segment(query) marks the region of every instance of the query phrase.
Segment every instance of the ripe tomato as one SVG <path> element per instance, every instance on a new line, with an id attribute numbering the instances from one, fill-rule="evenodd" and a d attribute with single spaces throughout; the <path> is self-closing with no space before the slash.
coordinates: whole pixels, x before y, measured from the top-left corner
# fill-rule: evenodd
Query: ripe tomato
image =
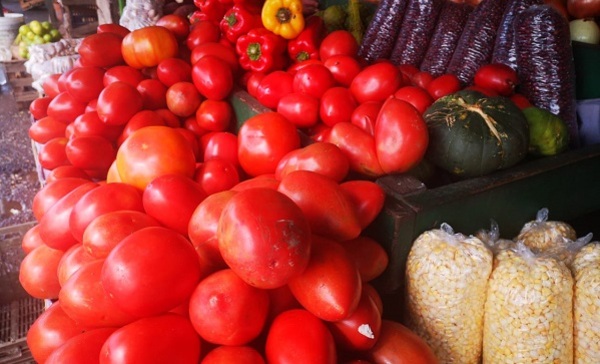
<path id="1" fill-rule="evenodd" d="M 53 182 L 56 180 L 60 179 L 73 177 L 91 180 L 91 177 L 84 171 L 76 167 L 69 165 L 64 166 L 60 166 L 54 169 L 49 173 L 45 176 L 46 184 Z"/>
<path id="2" fill-rule="evenodd" d="M 349 161 L 351 170 L 368 177 L 376 177 L 384 174 L 381 166 L 377 158 L 375 143 L 374 138 L 357 126 L 348 122 L 340 122 L 333 126 L 326 140 L 341 149 L 347 157 Z"/>
<path id="3" fill-rule="evenodd" d="M 214 344 L 223 345 L 245 345 L 257 337 L 261 332 L 265 324 L 269 307 L 269 296 L 266 290 L 260 289 L 249 285 L 230 269 L 223 269 L 203 279 L 197 286 L 190 298 L 189 308 L 190 320 L 196 331 L 205 340 Z"/>
<path id="4" fill-rule="evenodd" d="M 271 289 L 267 291 L 269 293 L 270 301 L 268 320 L 268 325 L 270 325 L 275 317 L 284 312 L 293 309 L 303 308 L 293 295 L 291 291 L 287 285 L 280 287 L 275 289 Z"/>
<path id="5" fill-rule="evenodd" d="M 352 94 L 358 103 L 370 101 L 378 101 L 383 102 L 401 86 L 403 81 L 401 72 L 396 66 L 389 62 L 385 61 L 372 64 L 361 70 L 354 78 L 349 88 Z"/>
<path id="6" fill-rule="evenodd" d="M 292 92 L 293 90 L 293 83 L 294 77 L 290 74 L 282 70 L 276 70 L 265 75 L 261 80 L 256 91 L 256 97 L 259 102 L 266 107 L 272 109 L 276 109 L 279 102 L 282 97 Z"/>
<path id="7" fill-rule="evenodd" d="M 307 94 L 318 99 L 320 99 L 324 92 L 335 85 L 335 80 L 332 74 L 326 66 L 322 64 L 313 64 L 302 68 L 295 73 L 293 77 L 293 91 L 295 92 Z"/>
<path id="8" fill-rule="evenodd" d="M 177 56 L 178 52 L 178 45 L 177 40 L 172 32 L 166 28 L 154 25 L 145 27 L 132 31 L 123 38 L 120 48 L 124 59 L 127 64 L 132 67 L 138 69 L 157 66 L 162 60 Z"/>
<path id="9" fill-rule="evenodd" d="M 37 247 L 44 244 L 39 235 L 39 225 L 35 224 L 29 229 L 27 231 L 23 236 L 21 244 L 21 247 L 24 253 L 27 254 Z"/>
<path id="10" fill-rule="evenodd" d="M 321 319 L 327 321 L 337 321 L 349 317 L 355 310 L 358 305 L 361 296 L 362 284 L 358 270 L 354 262 L 340 243 L 313 234 L 313 241 L 310 260 L 305 270 L 289 282 L 290 289 L 294 296 L 302 305 L 305 309 Z"/>
<path id="11" fill-rule="evenodd" d="M 193 49 L 190 56 L 190 61 L 192 65 L 202 58 L 210 55 L 219 58 L 229 65 L 234 73 L 235 75 L 239 71 L 240 67 L 238 60 L 238 56 L 235 50 L 235 48 L 224 44 L 220 42 L 207 42 L 200 44 Z"/>
<path id="12" fill-rule="evenodd" d="M 32 116 L 34 120 L 38 120 L 46 116 L 47 116 L 47 108 L 52 98 L 48 96 L 40 97 L 33 100 L 29 106 L 29 111 Z"/>
<path id="13" fill-rule="evenodd" d="M 383 102 L 377 101 L 367 101 L 357 106 L 353 111 L 351 115 L 350 122 L 360 128 L 367 133 L 372 136 L 374 133 L 375 123 Z"/>
<path id="14" fill-rule="evenodd" d="M 235 364 L 239 363 L 252 364 L 265 364 L 264 358 L 257 350 L 250 346 L 234 346 L 222 345 L 224 346 L 219 346 L 211 350 L 203 359 L 200 364 Z"/>
<path id="15" fill-rule="evenodd" d="M 313 233 L 336 240 L 343 241 L 358 237 L 362 230 L 353 206 L 343 190 L 335 180 L 316 172 L 305 170 L 297 170 L 289 173 L 282 178 L 277 191 L 286 195 L 298 205 L 308 220 Z"/>
<path id="16" fill-rule="evenodd" d="M 194 153 L 190 145 L 182 134 L 172 128 L 164 126 L 149 126 L 138 130 L 129 136 L 119 148 L 116 158 L 117 171 L 123 182 L 130 184 L 142 190 L 155 178 L 164 174 L 181 174 L 192 178 L 195 170 L 195 158 Z"/>
<path id="17" fill-rule="evenodd" d="M 238 138 L 235 134 L 228 132 L 212 132 L 204 135 L 201 139 L 201 145 L 203 160 L 207 161 L 214 158 L 220 158 L 228 161 L 237 167 L 240 165 L 238 158 Z"/>
<path id="18" fill-rule="evenodd" d="M 164 27 L 170 30 L 180 42 L 186 39 L 188 35 L 190 30 L 190 26 L 189 22 L 187 18 L 181 15 L 175 14 L 168 14 L 164 15 L 157 20 L 156 25 Z"/>
<path id="19" fill-rule="evenodd" d="M 67 125 L 63 122 L 59 121 L 55 118 L 50 116 L 46 116 L 36 120 L 29 128 L 28 133 L 29 137 L 34 141 L 38 143 L 43 144 L 47 142 L 52 139 L 65 136 L 65 132 Z"/>
<path id="20" fill-rule="evenodd" d="M 416 72 L 410 76 L 411 83 L 413 86 L 417 86 L 427 90 L 427 88 L 428 84 L 435 78 L 429 72 L 425 71 L 420 71 Z"/>
<path id="21" fill-rule="evenodd" d="M 195 114 L 202 101 L 202 97 L 192 82 L 177 82 L 168 88 L 166 95 L 167 106 L 169 110 L 179 117 L 187 117 Z"/>
<path id="22" fill-rule="evenodd" d="M 105 176 L 116 155 L 116 150 L 111 141 L 101 136 L 75 136 L 67 142 L 65 149 L 66 155 L 71 165 L 84 170 L 89 171 L 95 175 Z"/>
<path id="23" fill-rule="evenodd" d="M 68 124 L 74 121 L 76 117 L 85 112 L 86 104 L 79 102 L 67 91 L 63 91 L 53 98 L 50 102 L 47 109 L 47 115 L 53 117 L 57 120 Z"/>
<path id="24" fill-rule="evenodd" d="M 51 74 L 43 80 L 42 87 L 44 91 L 44 94 L 51 98 L 53 98 L 61 92 L 58 85 L 58 79 L 60 78 L 61 74 Z"/>
<path id="25" fill-rule="evenodd" d="M 367 293 L 363 292 L 357 307 L 351 315 L 346 318 L 339 321 L 328 323 L 328 326 L 336 342 L 343 347 L 351 351 L 361 351 L 371 349 L 375 344 L 379 338 L 381 328 L 382 316 L 376 304 L 373 300 Z"/>
<path id="26" fill-rule="evenodd" d="M 275 178 L 273 174 L 265 174 L 254 177 L 252 177 L 241 182 L 231 189 L 235 191 L 240 191 L 248 189 L 260 187 L 265 188 L 269 188 L 275 190 L 278 188 L 280 181 Z"/>
<path id="27" fill-rule="evenodd" d="M 41 146 L 38 152 L 38 160 L 42 168 L 48 170 L 52 170 L 57 167 L 65 165 L 71 165 L 67 157 L 65 148 L 68 141 L 67 137 L 56 137 L 48 141 Z"/>
<path id="28" fill-rule="evenodd" d="M 194 24 L 189 33 L 185 42 L 188 49 L 193 51 L 196 47 L 204 43 L 209 42 L 218 42 L 221 36 L 221 32 L 219 26 L 213 22 L 206 20 L 200 20 Z"/>
<path id="29" fill-rule="evenodd" d="M 83 184 L 91 182 L 89 179 L 74 177 L 64 178 L 57 181 L 47 182 L 34 196 L 32 203 L 32 211 L 35 218 L 40 221 L 43 216 L 54 204 L 71 191 Z"/>
<path id="30" fill-rule="evenodd" d="M 156 111 L 148 110 L 141 110 L 134 115 L 130 119 L 124 126 L 120 126 L 121 132 L 116 140 L 119 147 L 133 132 L 144 127 L 151 126 L 167 126 L 164 120 Z"/>
<path id="31" fill-rule="evenodd" d="M 163 225 L 178 232 L 183 235 L 187 235 L 189 221 L 194 211 L 198 205 L 207 195 L 201 185 L 190 178 L 179 174 L 164 174 L 152 180 L 146 187 L 143 193 L 143 207 L 147 214 L 153 217 Z M 175 209 L 176 214 L 172 213 Z"/>
<path id="32" fill-rule="evenodd" d="M 192 67 L 192 79 L 194 84 L 202 96 L 211 100 L 222 100 L 230 94 L 233 88 L 233 73 L 230 66 L 224 61 L 216 56 L 208 55 L 198 60 Z"/>
<path id="33" fill-rule="evenodd" d="M 377 154 L 377 158 L 382 168 L 385 173 L 401 173 L 407 171 L 419 163 L 422 159 L 427 149 L 429 138 L 428 130 L 421 113 L 409 103 L 392 97 L 385 101 L 378 116 L 375 127 L 375 141 Z"/>
<path id="34" fill-rule="evenodd" d="M 251 176 L 274 173 L 279 162 L 287 153 L 300 147 L 300 139 L 295 125 L 276 112 L 267 112 L 251 117 L 243 124 L 238 133 L 238 159 L 243 170 Z"/>
<path id="35" fill-rule="evenodd" d="M 246 88 L 248 93 L 252 96 L 256 98 L 257 94 L 258 87 L 260 83 L 265 76 L 265 74 L 260 72 L 252 71 L 250 71 L 246 72 L 251 74 L 247 77 L 246 84 Z"/>
<path id="36" fill-rule="evenodd" d="M 357 104 L 350 90 L 344 87 L 332 87 L 323 94 L 320 101 L 319 115 L 322 122 L 328 126 L 332 126 L 341 122 L 349 122 L 351 119 L 352 113 Z"/>
<path id="37" fill-rule="evenodd" d="M 265 347 L 265 355 L 268 363 L 301 363 L 324 364 L 333 364 L 337 363 L 337 356 L 335 344 L 331 333 L 323 322 L 312 314 L 304 309 L 294 309 L 283 312 L 276 317 L 268 331 Z"/>
<path id="38" fill-rule="evenodd" d="M 362 228 L 364 229 L 376 218 L 383 208 L 385 200 L 385 193 L 381 187 L 376 183 L 368 180 L 352 180 L 341 183 L 340 187 L 343 189 L 354 208 Z"/>
<path id="39" fill-rule="evenodd" d="M 121 64 L 125 61 L 121 52 L 121 48 L 123 37 L 114 33 L 106 32 L 87 35 L 82 41 L 78 49 L 80 57 L 81 64 L 85 66 L 92 66 L 106 68 Z"/>
<path id="40" fill-rule="evenodd" d="M 145 79 L 138 84 L 136 88 L 142 97 L 143 108 L 150 110 L 163 109 L 167 107 L 166 102 L 166 95 L 167 87 L 158 80 L 154 79 Z"/>
<path id="41" fill-rule="evenodd" d="M 125 82 L 118 81 L 112 83 L 105 87 L 98 97 L 97 106 L 97 112 L 100 119 L 107 124 L 116 125 L 124 125 L 136 113 L 142 109 L 143 103 L 142 97 L 136 88 Z"/>
<path id="42" fill-rule="evenodd" d="M 64 253 L 63 251 L 51 248 L 44 244 L 42 244 L 27 254 L 21 262 L 19 270 L 19 282 L 26 292 L 33 297 L 40 299 L 57 299 L 61 287 L 58 278 L 57 271 L 58 265 Z"/>
<path id="43" fill-rule="evenodd" d="M 200 185 L 203 190 L 209 195 L 222 191 L 228 190 L 240 182 L 240 178 L 237 168 L 231 162 L 221 158 L 212 158 L 200 164 L 195 174 L 194 178 Z"/>
<path id="44" fill-rule="evenodd" d="M 69 340 L 87 330 L 82 326 L 78 324 L 64 312 L 59 302 L 55 302 L 49 308 L 42 312 L 31 326 L 27 332 L 27 345 L 30 350 L 34 360 L 39 363 L 45 363 L 47 358 L 57 349 Z"/>
<path id="45" fill-rule="evenodd" d="M 115 141 L 122 131 L 123 127 L 119 125 L 113 125 L 107 124 L 101 121 L 96 111 L 92 111 L 90 112 L 86 112 L 77 117 L 73 123 L 73 137 L 103 137 L 111 141 Z"/>
<path id="46" fill-rule="evenodd" d="M 319 48 L 320 59 L 322 62 L 326 62 L 328 58 L 337 55 L 344 55 L 352 57 L 356 56 L 358 49 L 358 44 L 352 33 L 346 30 L 336 30 L 329 33 L 322 41 Z"/>
<path id="47" fill-rule="evenodd" d="M 109 212 L 123 210 L 138 211 L 143 212 L 144 208 L 142 201 L 142 193 L 136 188 L 130 185 L 122 183 L 110 183 L 101 185 L 83 195 L 73 207 L 69 220 L 69 225 L 76 240 L 82 242 L 85 229 L 95 218 Z"/>
<path id="48" fill-rule="evenodd" d="M 331 56 L 324 61 L 324 66 L 328 68 L 332 75 L 335 81 L 342 86 L 346 87 L 350 86 L 352 81 L 356 75 L 360 72 L 362 68 L 360 64 L 356 58 L 352 56 L 346 55 L 335 55 Z"/>
<path id="49" fill-rule="evenodd" d="M 338 182 L 342 181 L 347 175 L 349 171 L 349 162 L 345 154 L 336 146 L 330 143 L 320 142 L 316 142 L 292 151 L 285 155 L 280 161 L 275 172 L 275 177 L 280 180 L 284 178 L 293 171 L 302 170 L 310 171 L 318 173 Z"/>
<path id="50" fill-rule="evenodd" d="M 432 350 L 425 341 L 400 323 L 384 319 L 382 321 L 380 335 L 374 347 L 367 351 L 367 358 L 373 362 L 378 363 L 386 363 L 391 362 L 401 364 L 435 364 L 439 363 Z"/>
<path id="51" fill-rule="evenodd" d="M 494 91 L 503 96 L 509 96 L 513 94 L 516 86 L 518 85 L 519 81 L 517 73 L 514 69 L 507 65 L 498 63 L 491 63 L 493 64 L 482 65 L 476 72 L 474 78 L 474 84 L 477 86 Z"/>
<path id="52" fill-rule="evenodd" d="M 515 104 L 516 105 L 522 110 L 528 107 L 532 106 L 531 102 L 523 95 L 519 93 L 514 93 L 510 98 Z"/>
<path id="53" fill-rule="evenodd" d="M 299 128 L 305 128 L 314 126 L 319 121 L 319 111 L 320 103 L 318 99 L 306 94 L 296 92 L 292 92 L 283 96 L 279 101 L 277 107 L 277 112 L 281 114 Z"/>
<path id="54" fill-rule="evenodd" d="M 445 74 L 435 78 L 425 87 L 434 100 L 436 100 L 444 96 L 457 92 L 461 89 L 461 85 L 459 80 L 457 76 L 453 74 Z"/>
<path id="55" fill-rule="evenodd" d="M 80 269 L 84 265 L 97 259 L 86 252 L 81 244 L 74 245 L 65 252 L 60 261 L 57 270 L 58 279 L 61 286 L 64 286 L 71 276 Z"/>
<path id="56" fill-rule="evenodd" d="M 283 286 L 304 270 L 309 258 L 311 245 L 310 226 L 302 211 L 290 198 L 279 192 L 269 188 L 253 188 L 241 191 L 234 195 L 225 206 L 221 215 L 217 232 L 220 251 L 225 262 L 247 283 L 258 288 L 275 288 Z"/>
<path id="57" fill-rule="evenodd" d="M 65 313 L 79 324 L 90 328 L 115 327 L 119 327 L 132 322 L 136 320 L 136 317 L 126 313 L 119 308 L 107 294 L 100 281 L 101 272 L 104 260 L 97 260 L 86 263 L 69 278 L 62 287 L 58 298 Z"/>
<path id="58" fill-rule="evenodd" d="M 121 81 L 129 84 L 135 88 L 145 77 L 142 72 L 132 67 L 125 65 L 120 65 L 109 68 L 104 74 L 103 81 L 104 88 L 105 87 L 114 82 Z"/>
<path id="59" fill-rule="evenodd" d="M 140 317 L 146 317 L 166 312 L 183 303 L 189 296 L 195 288 L 200 276 L 200 269 L 197 256 L 190 242 L 175 231 L 162 227 L 148 227 L 134 232 L 119 243 L 110 253 L 105 260 L 101 274 L 101 281 L 102 285 L 118 307 L 127 313 Z"/>
<path id="60" fill-rule="evenodd" d="M 400 88 L 394 93 L 394 97 L 401 100 L 408 102 L 413 105 L 422 115 L 426 110 L 434 101 L 433 97 L 430 94 L 426 89 L 416 86 L 411 85 L 407 85 Z"/>
<path id="61" fill-rule="evenodd" d="M 107 339 L 117 328 L 101 328 L 86 331 L 71 338 L 58 348 L 54 350 L 45 362 L 45 364 L 80 363 L 98 363 L 101 347 Z"/>
<path id="62" fill-rule="evenodd" d="M 356 264 L 363 282 L 369 282 L 376 278 L 384 272 L 387 267 L 389 262 L 389 258 L 384 248 L 375 240 L 366 236 L 360 236 L 354 239 L 343 242 L 342 246 L 343 246 Z"/>
<path id="63" fill-rule="evenodd" d="M 198 363 L 201 353 L 201 342 L 188 319 L 180 315 L 170 313 L 152 317 L 144 318 L 117 329 L 105 342 L 100 351 L 99 364 L 138 363 L 158 364 L 163 363 Z"/>
<path id="64" fill-rule="evenodd" d="M 105 213 L 92 220 L 85 229 L 82 242 L 83 249 L 91 256 L 95 258 L 102 259 L 106 258 L 112 249 L 122 240 L 134 232 L 146 227 L 155 226 L 161 226 L 156 220 L 144 212 L 125 210 L 118 210 Z"/>
<path id="65" fill-rule="evenodd" d="M 226 101 L 218 100 L 204 100 L 197 109 L 195 117 L 199 127 L 205 130 L 212 131 L 227 131 L 234 119 L 234 112 L 230 103 Z"/>
<path id="66" fill-rule="evenodd" d="M 192 68 L 190 64 L 179 58 L 168 58 L 161 61 L 157 66 L 156 71 L 159 82 L 160 80 L 165 86 L 169 87 L 173 85 L 178 82 L 192 82 L 191 74 Z"/>
<path id="67" fill-rule="evenodd" d="M 131 31 L 125 27 L 118 24 L 112 23 L 104 23 L 106 24 L 102 24 L 98 25 L 97 29 L 97 33 L 103 33 L 107 32 L 112 33 L 119 35 L 123 37 L 129 33 Z"/>
<path id="68" fill-rule="evenodd" d="M 76 101 L 83 103 L 87 103 L 97 98 L 104 87 L 103 80 L 105 74 L 105 70 L 99 67 L 80 67 L 72 70 L 67 77 L 66 89 Z"/>

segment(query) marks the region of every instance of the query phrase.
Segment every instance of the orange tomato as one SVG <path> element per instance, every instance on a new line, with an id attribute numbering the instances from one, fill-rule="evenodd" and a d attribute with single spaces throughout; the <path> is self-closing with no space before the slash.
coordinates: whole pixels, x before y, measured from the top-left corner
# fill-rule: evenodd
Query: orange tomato
<path id="1" fill-rule="evenodd" d="M 133 31 L 125 36 L 122 42 L 121 49 L 125 62 L 130 66 L 137 69 L 156 66 L 164 59 L 175 57 L 178 55 L 178 44 L 175 36 L 169 29 L 159 26 L 147 26 Z"/>

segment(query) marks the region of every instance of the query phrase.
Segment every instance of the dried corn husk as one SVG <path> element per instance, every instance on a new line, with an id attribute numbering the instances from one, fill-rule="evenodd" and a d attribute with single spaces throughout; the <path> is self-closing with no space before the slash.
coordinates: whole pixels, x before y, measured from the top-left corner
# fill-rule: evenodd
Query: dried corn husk
<path id="1" fill-rule="evenodd" d="M 441 229 L 431 230 L 420 235 L 415 241 L 408 256 L 406 269 L 408 308 L 412 329 L 428 342 L 442 363 L 479 363 L 481 358 L 482 342 L 483 314 L 487 283 L 492 269 L 493 254 L 479 238 L 455 234 L 447 224 L 442 224 Z"/>

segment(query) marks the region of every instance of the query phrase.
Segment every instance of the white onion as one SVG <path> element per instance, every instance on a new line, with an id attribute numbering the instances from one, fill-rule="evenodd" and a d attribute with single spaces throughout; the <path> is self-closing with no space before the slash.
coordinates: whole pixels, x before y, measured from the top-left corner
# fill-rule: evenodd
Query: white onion
<path id="1" fill-rule="evenodd" d="M 577 19 L 570 21 L 570 32 L 572 41 L 576 41 L 593 44 L 600 44 L 600 28 L 596 22 L 592 19 Z"/>

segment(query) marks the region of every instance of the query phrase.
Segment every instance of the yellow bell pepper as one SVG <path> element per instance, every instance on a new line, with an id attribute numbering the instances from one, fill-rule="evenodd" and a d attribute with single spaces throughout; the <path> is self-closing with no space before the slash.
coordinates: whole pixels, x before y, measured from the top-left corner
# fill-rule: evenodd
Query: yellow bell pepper
<path id="1" fill-rule="evenodd" d="M 281 36 L 286 39 L 293 39 L 304 29 L 305 23 L 302 11 L 303 11 L 302 0 L 266 0 L 262 8 L 261 19 L 264 27 L 270 31 Z"/>

